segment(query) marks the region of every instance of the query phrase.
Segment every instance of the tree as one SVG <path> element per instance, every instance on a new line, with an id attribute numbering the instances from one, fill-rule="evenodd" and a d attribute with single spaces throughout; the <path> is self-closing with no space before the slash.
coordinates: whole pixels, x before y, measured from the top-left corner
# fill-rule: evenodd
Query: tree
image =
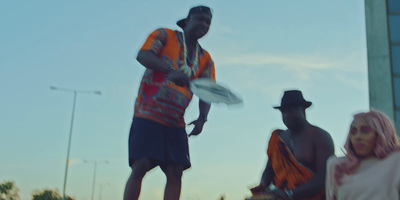
<path id="1" fill-rule="evenodd" d="M 32 195 L 32 200 L 61 200 L 62 198 L 58 190 L 46 189 L 42 190 L 36 190 Z M 74 200 L 76 199 L 69 196 L 66 196 L 66 200 Z"/>
<path id="2" fill-rule="evenodd" d="M 0 200 L 20 200 L 19 193 L 19 189 L 18 189 L 13 181 L 6 181 L 2 183 L 0 183 Z"/>

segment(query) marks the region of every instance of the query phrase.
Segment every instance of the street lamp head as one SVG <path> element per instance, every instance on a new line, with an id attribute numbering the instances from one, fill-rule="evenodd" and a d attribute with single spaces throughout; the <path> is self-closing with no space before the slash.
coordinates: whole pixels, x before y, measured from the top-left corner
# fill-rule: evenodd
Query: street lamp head
<path id="1" fill-rule="evenodd" d="M 95 94 L 101 95 L 102 94 L 101 91 L 94 91 Z"/>
<path id="2" fill-rule="evenodd" d="M 53 90 L 57 90 L 59 88 L 52 86 L 50 86 L 50 89 Z"/>

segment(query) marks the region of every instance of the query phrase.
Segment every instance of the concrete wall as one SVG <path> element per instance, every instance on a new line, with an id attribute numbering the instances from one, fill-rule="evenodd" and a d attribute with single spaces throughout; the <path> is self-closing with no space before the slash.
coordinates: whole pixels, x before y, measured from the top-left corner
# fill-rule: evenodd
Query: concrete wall
<path id="1" fill-rule="evenodd" d="M 368 67 L 369 89 L 369 94 L 370 106 L 385 113 L 394 121 L 395 117 L 394 112 L 394 99 L 392 75 L 389 45 L 389 39 L 387 13 L 387 7 L 386 0 L 365 0 L 366 29 L 367 35 Z"/>

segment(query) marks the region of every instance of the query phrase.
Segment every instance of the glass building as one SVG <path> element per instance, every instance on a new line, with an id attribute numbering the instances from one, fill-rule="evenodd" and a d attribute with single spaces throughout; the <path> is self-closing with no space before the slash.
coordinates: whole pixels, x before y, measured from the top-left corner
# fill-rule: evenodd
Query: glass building
<path id="1" fill-rule="evenodd" d="M 392 119 L 395 124 L 398 133 L 400 136 L 400 0 L 365 0 L 365 8 L 368 60 L 369 97 L 371 107 L 384 112 Z"/>

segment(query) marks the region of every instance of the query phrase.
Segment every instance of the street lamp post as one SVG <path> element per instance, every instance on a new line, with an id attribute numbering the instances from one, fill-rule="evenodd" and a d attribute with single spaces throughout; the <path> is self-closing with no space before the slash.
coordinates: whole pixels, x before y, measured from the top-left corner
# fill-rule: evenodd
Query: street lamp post
<path id="1" fill-rule="evenodd" d="M 100 183 L 100 187 L 99 196 L 99 200 L 102 200 L 102 190 L 103 186 L 102 188 L 103 184 L 104 183 Z M 110 183 L 106 183 L 106 185 L 110 186 L 111 184 Z"/>
<path id="2" fill-rule="evenodd" d="M 77 90 L 62 88 L 51 86 L 50 85 L 50 89 L 53 90 L 57 90 L 67 92 L 73 92 L 74 95 L 73 102 L 72 114 L 71 119 L 69 137 L 67 153 L 66 164 L 64 180 L 63 189 L 63 196 L 62 200 L 65 200 L 66 198 L 65 192 L 66 192 L 67 175 L 68 173 L 69 161 L 71 142 L 72 134 L 74 118 L 75 108 L 77 93 L 92 93 L 96 94 L 101 95 L 101 91 L 93 91 Z"/>
<path id="3" fill-rule="evenodd" d="M 96 174 L 97 164 L 108 164 L 108 161 L 107 160 L 97 161 L 92 161 L 84 160 L 85 163 L 94 163 L 94 168 L 93 183 L 92 189 L 91 200 L 94 200 L 94 194 L 95 184 Z"/>

